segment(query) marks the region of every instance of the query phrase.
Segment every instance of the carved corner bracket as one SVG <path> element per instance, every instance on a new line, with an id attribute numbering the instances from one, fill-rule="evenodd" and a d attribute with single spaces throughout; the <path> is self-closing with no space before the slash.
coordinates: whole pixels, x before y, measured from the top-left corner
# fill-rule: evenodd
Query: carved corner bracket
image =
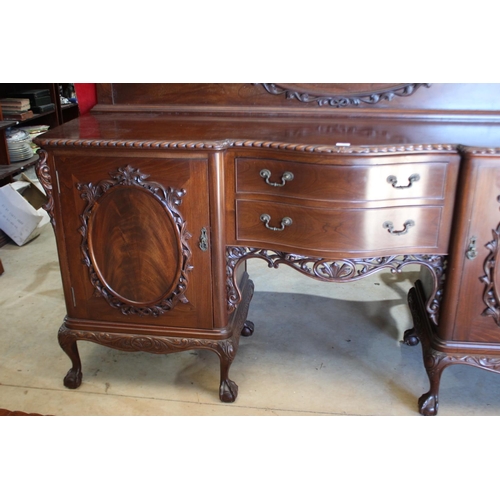
<path id="1" fill-rule="evenodd" d="M 47 196 L 47 202 L 42 207 L 49 215 L 52 226 L 55 227 L 56 224 L 54 216 L 54 199 L 53 192 L 52 179 L 50 173 L 50 168 L 47 164 L 47 152 L 41 149 L 38 154 L 39 154 L 39 159 L 37 164 L 35 168 L 36 174 L 40 182 L 44 189 Z"/>
<path id="2" fill-rule="evenodd" d="M 445 257 L 440 255 L 406 255 L 381 257 L 361 259 L 339 259 L 333 260 L 286 253 L 278 251 L 244 247 L 226 247 L 226 273 L 227 305 L 228 313 L 232 313 L 242 298 L 235 280 L 235 270 L 239 263 L 250 258 L 259 258 L 265 260 L 270 268 L 278 268 L 281 263 L 287 265 L 307 276 L 321 281 L 338 283 L 355 281 L 376 273 L 384 269 L 388 269 L 393 273 L 400 273 L 405 266 L 415 264 L 425 266 L 430 270 L 433 280 L 433 290 L 427 300 L 426 311 L 431 321 L 436 325 L 438 324 L 440 303 L 442 295 L 444 280 Z"/>
<path id="3" fill-rule="evenodd" d="M 344 94 L 340 93 L 332 86 L 332 92 L 327 91 L 320 93 L 314 84 L 309 84 L 311 87 L 310 91 L 306 90 L 308 84 L 300 84 L 298 88 L 294 88 L 294 84 L 284 84 L 262 83 L 263 88 L 269 93 L 273 95 L 285 95 L 286 99 L 295 99 L 303 103 L 308 103 L 315 102 L 320 106 L 328 106 L 337 108 L 341 108 L 351 106 L 358 106 L 363 103 L 372 105 L 384 101 L 391 101 L 395 96 L 403 97 L 412 95 L 418 88 L 423 87 L 429 88 L 432 85 L 428 83 L 421 83 L 401 84 L 376 90 L 369 89 L 356 91 Z"/>
<path id="4" fill-rule="evenodd" d="M 190 262 L 192 253 L 186 241 L 191 237 L 186 228 L 186 224 L 178 208 L 185 193 L 185 190 L 177 190 L 171 187 L 167 188 L 158 183 L 145 181 L 149 176 L 128 165 L 108 174 L 112 179 L 100 181 L 97 185 L 79 183 L 76 187 L 81 192 L 80 197 L 88 202 L 80 217 L 82 224 L 79 230 L 82 236 L 81 249 L 83 256 L 83 263 L 89 268 L 90 281 L 95 290 L 96 296 L 102 296 L 112 307 L 117 308 L 125 315 L 132 314 L 158 316 L 174 308 L 179 301 L 186 303 L 185 293 L 188 283 L 188 272 L 192 270 Z M 154 305 L 141 307 L 124 301 L 102 282 L 97 273 L 91 256 L 88 237 L 89 229 L 89 222 L 92 212 L 98 201 L 104 194 L 119 186 L 134 186 L 147 190 L 160 202 L 173 218 L 176 232 L 180 242 L 182 257 L 180 273 L 177 284 L 170 295 L 162 299 Z"/>

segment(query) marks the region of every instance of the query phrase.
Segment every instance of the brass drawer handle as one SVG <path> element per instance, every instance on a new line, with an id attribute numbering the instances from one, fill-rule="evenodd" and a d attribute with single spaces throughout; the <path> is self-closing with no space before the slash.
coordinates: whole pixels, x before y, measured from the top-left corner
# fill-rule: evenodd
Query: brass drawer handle
<path id="1" fill-rule="evenodd" d="M 393 223 L 391 221 L 387 221 L 383 223 L 383 228 L 388 230 L 388 232 L 394 235 L 398 236 L 403 235 L 408 233 L 408 228 L 411 227 L 415 226 L 415 222 L 412 220 L 407 220 L 404 224 L 404 229 L 399 231 L 395 231 Z"/>
<path id="2" fill-rule="evenodd" d="M 393 188 L 400 189 L 404 189 L 409 188 L 414 184 L 412 183 L 417 182 L 421 179 L 419 174 L 413 174 L 408 178 L 409 184 L 407 185 L 397 185 L 398 180 L 396 176 L 391 175 L 387 177 L 387 182 L 391 184 Z"/>
<path id="3" fill-rule="evenodd" d="M 264 169 L 260 171 L 260 176 L 265 179 L 265 182 L 269 185 L 275 187 L 282 187 L 288 182 L 293 181 L 294 177 L 293 173 L 289 172 L 284 172 L 281 178 L 282 182 L 280 183 L 270 182 L 269 180 L 272 174 L 271 173 L 268 169 Z"/>
<path id="4" fill-rule="evenodd" d="M 271 219 L 271 216 L 267 214 L 263 214 L 260 216 L 260 220 L 265 223 L 265 227 L 270 230 L 275 231 L 282 231 L 284 230 L 286 226 L 288 226 L 292 225 L 293 220 L 289 217 L 284 217 L 281 221 L 281 227 L 275 227 L 269 226 L 269 223 Z"/>

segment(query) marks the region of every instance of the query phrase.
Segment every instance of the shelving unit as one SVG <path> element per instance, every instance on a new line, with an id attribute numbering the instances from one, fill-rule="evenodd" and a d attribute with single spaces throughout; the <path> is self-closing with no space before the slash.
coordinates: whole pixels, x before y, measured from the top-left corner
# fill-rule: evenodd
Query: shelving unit
<path id="1" fill-rule="evenodd" d="M 12 162 L 9 156 L 6 138 L 6 131 L 9 127 L 18 126 L 20 127 L 30 125 L 48 125 L 52 129 L 79 116 L 79 109 L 77 104 L 61 105 L 59 88 L 67 86 L 69 84 L 49 83 L 0 83 L 0 98 L 8 97 L 17 92 L 33 89 L 49 89 L 51 100 L 55 105 L 54 110 L 34 115 L 33 117 L 23 121 L 8 120 L 4 119 L 0 106 L 0 187 L 14 181 L 14 177 L 36 163 L 39 155 L 35 155 L 31 158 L 23 161 Z M 0 247 L 4 245 L 9 239 L 4 232 L 0 230 Z"/>
<path id="2" fill-rule="evenodd" d="M 7 145 L 5 131 L 8 127 L 16 126 L 37 125 L 49 125 L 50 129 L 78 117 L 79 111 L 77 104 L 61 105 L 59 91 L 59 87 L 68 85 L 69 84 L 49 83 L 12 83 L 6 84 L 0 84 L 0 98 L 8 97 L 14 93 L 21 91 L 32 89 L 49 89 L 51 100 L 55 105 L 55 109 L 51 111 L 34 115 L 33 117 L 23 121 L 4 120 L 0 110 L 0 186 L 4 185 L 12 181 L 12 177 L 37 161 L 32 159 L 26 161 L 14 162 L 10 161 Z"/>

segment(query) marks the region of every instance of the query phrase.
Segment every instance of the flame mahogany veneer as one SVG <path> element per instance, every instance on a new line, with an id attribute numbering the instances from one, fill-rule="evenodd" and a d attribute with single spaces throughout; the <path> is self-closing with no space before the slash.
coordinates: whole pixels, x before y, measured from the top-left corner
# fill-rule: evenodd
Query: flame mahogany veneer
<path id="1" fill-rule="evenodd" d="M 220 400 L 234 402 L 238 387 L 228 376 L 241 336 L 251 336 L 254 326 L 246 317 L 254 288 L 244 265 L 249 258 L 263 258 L 271 268 L 283 264 L 318 280 L 339 283 L 363 278 L 386 268 L 399 273 L 406 265 L 417 264 L 425 271 L 408 296 L 415 326 L 403 336 L 407 345 L 421 344 L 431 389 L 418 400 L 421 414 L 437 415 L 440 373 L 448 365 L 462 363 L 500 372 L 500 268 L 496 262 L 500 235 L 500 148 L 500 92 L 498 84 L 104 84 L 98 86 L 99 104 L 90 113 L 36 138 L 43 149 L 36 172 L 48 195 L 47 209 L 56 235 L 67 313 L 58 335 L 60 344 L 73 363 L 63 382 L 71 389 L 80 386 L 83 372 L 76 342 L 86 340 L 121 350 L 169 353 L 192 349 L 211 349 L 220 357 Z"/>

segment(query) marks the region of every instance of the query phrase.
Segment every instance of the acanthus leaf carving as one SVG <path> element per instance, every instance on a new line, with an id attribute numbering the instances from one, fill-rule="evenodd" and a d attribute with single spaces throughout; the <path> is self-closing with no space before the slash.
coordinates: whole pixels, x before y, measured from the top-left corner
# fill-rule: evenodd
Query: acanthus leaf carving
<path id="1" fill-rule="evenodd" d="M 337 259 L 333 260 L 317 257 L 312 257 L 265 249 L 244 247 L 226 247 L 226 272 L 227 306 L 229 314 L 235 309 L 242 298 L 235 280 L 235 270 L 239 263 L 250 258 L 259 258 L 265 260 L 270 268 L 278 268 L 281 263 L 287 265 L 307 276 L 321 281 L 338 283 L 355 281 L 376 273 L 384 269 L 388 269 L 393 273 L 400 273 L 405 266 L 415 264 L 427 267 L 431 273 L 433 281 L 433 290 L 427 300 L 426 311 L 431 321 L 436 325 L 438 324 L 440 304 L 444 285 L 445 257 L 440 255 L 400 255 L 360 259 Z"/>
<path id="2" fill-rule="evenodd" d="M 345 94 L 325 92 L 323 95 L 313 95 L 318 92 L 311 86 L 311 92 L 298 90 L 293 87 L 293 85 L 268 83 L 262 83 L 263 88 L 270 94 L 275 95 L 284 95 L 286 99 L 294 99 L 304 103 L 316 102 L 318 106 L 328 106 L 337 108 L 341 108 L 351 106 L 358 106 L 363 103 L 373 105 L 383 101 L 390 101 L 398 96 L 403 97 L 412 95 L 419 87 L 430 87 L 431 83 L 417 83 L 403 84 L 385 89 L 381 89 L 377 91 L 363 90 L 349 94 Z"/>
<path id="3" fill-rule="evenodd" d="M 45 150 L 40 150 L 38 154 L 39 154 L 39 159 L 37 164 L 35 168 L 36 174 L 39 180 L 45 191 L 47 197 L 47 201 L 42 207 L 48 214 L 52 225 L 54 228 L 56 224 L 54 214 L 54 201 L 52 179 L 50 173 L 50 169 L 47 163 L 47 159 L 48 155 Z"/>
<path id="4" fill-rule="evenodd" d="M 493 240 L 489 242 L 485 245 L 490 252 L 484 263 L 483 269 L 486 274 L 479 279 L 486 285 L 483 295 L 483 301 L 486 307 L 482 314 L 484 316 L 491 316 L 498 326 L 500 326 L 500 316 L 499 291 L 495 282 L 496 268 L 498 264 L 498 257 L 500 234 L 500 223 L 496 230 L 492 229 Z"/>

